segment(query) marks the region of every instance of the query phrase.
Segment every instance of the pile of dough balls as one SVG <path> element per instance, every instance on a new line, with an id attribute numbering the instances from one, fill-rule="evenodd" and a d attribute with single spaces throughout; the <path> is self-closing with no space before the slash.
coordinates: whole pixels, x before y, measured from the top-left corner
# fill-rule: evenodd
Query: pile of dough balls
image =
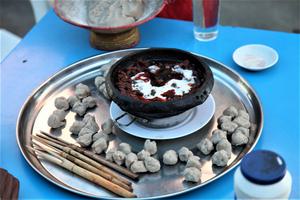
<path id="1" fill-rule="evenodd" d="M 250 125 L 249 114 L 244 110 L 239 110 L 233 106 L 231 106 L 224 110 L 223 115 L 218 118 L 218 125 L 220 128 L 213 131 L 210 139 L 206 138 L 201 141 L 197 145 L 197 147 L 201 153 L 205 155 L 209 155 L 210 153 L 214 152 L 212 156 L 212 163 L 217 166 L 222 167 L 226 166 L 228 162 L 231 157 L 232 149 L 232 145 L 237 146 L 247 144 L 249 140 L 249 131 Z M 230 138 L 231 144 L 228 139 L 228 138 Z"/>
<path id="2" fill-rule="evenodd" d="M 71 126 L 69 130 L 74 135 L 78 136 L 76 140 L 83 147 L 87 147 L 91 145 L 92 143 L 92 151 L 95 153 L 100 154 L 106 150 L 108 146 L 109 136 L 109 135 L 112 131 L 112 129 L 113 123 L 111 119 L 109 119 L 101 125 L 101 130 L 96 121 L 94 116 L 90 115 L 91 114 L 86 114 L 83 119 L 82 121 L 75 121 Z"/>
<path id="3" fill-rule="evenodd" d="M 92 108 L 96 106 L 96 100 L 94 97 L 90 96 L 90 90 L 88 86 L 81 83 L 75 86 L 75 93 L 76 95 L 68 97 L 68 99 L 64 97 L 57 97 L 54 102 L 54 106 L 58 109 L 55 111 L 49 116 L 48 121 L 48 125 L 52 128 L 57 128 L 61 127 L 65 125 L 65 121 L 64 120 L 67 114 L 66 111 L 70 109 L 78 115 L 80 116 L 84 116 L 85 115 L 88 108 Z M 78 124 L 76 125 L 80 126 L 83 124 Z"/>
<path id="4" fill-rule="evenodd" d="M 137 154 L 133 152 L 132 153 L 131 147 L 129 144 L 125 143 L 120 143 L 117 148 L 118 149 L 111 149 L 106 152 L 106 160 L 113 162 L 114 162 L 119 165 L 125 165 L 128 169 L 134 173 L 142 173 L 149 172 L 154 173 L 159 171 L 161 167 L 159 160 L 154 157 L 153 157 L 157 152 L 157 146 L 155 141 L 146 140 L 144 144 L 144 148 L 139 152 Z"/>

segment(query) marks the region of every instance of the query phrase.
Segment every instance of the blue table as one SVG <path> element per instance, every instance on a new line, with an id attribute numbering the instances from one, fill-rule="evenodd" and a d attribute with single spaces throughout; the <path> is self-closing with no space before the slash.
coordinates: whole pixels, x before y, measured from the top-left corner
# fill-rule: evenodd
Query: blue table
<path id="1" fill-rule="evenodd" d="M 141 26 L 141 41 L 137 47 L 173 47 L 195 52 L 211 57 L 229 66 L 245 77 L 256 90 L 262 102 L 265 115 L 265 124 L 261 139 L 255 149 L 268 149 L 276 151 L 284 157 L 293 178 L 292 198 L 300 198 L 299 173 L 300 166 L 299 161 L 299 97 L 300 39 L 299 35 L 286 33 L 231 27 L 220 27 L 220 34 L 215 41 L 205 43 L 197 41 L 193 38 L 192 23 L 183 21 L 162 19 L 157 18 Z M 68 24 L 59 19 L 51 10 L 30 32 L 10 54 L 1 65 L 1 148 L 0 167 L 5 168 L 20 180 L 20 197 L 26 199 L 41 198 L 62 199 L 78 198 L 82 197 L 62 189 L 47 181 L 35 172 L 27 163 L 20 153 L 16 142 L 15 129 L 18 113 L 23 103 L 33 90 L 50 76 L 72 63 L 87 57 L 103 53 L 104 52 L 91 48 L 88 42 L 89 36 L 89 31 Z M 276 66 L 268 70 L 254 73 L 239 68 L 232 60 L 232 53 L 237 47 L 250 43 L 259 43 L 269 45 L 278 51 L 280 58 Z M 234 195 L 233 188 L 233 170 L 218 180 L 192 192 L 176 197 L 180 199 L 233 199 Z"/>

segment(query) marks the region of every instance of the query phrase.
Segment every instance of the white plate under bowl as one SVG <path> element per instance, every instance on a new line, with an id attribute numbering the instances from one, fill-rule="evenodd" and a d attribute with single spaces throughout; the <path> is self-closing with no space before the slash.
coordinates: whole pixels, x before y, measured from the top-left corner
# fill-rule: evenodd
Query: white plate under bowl
<path id="1" fill-rule="evenodd" d="M 129 134 L 142 138 L 157 140 L 162 140 L 173 139 L 185 136 L 193 133 L 205 126 L 210 120 L 213 116 L 215 111 L 215 102 L 213 96 L 210 94 L 206 101 L 202 104 L 194 108 L 192 114 L 188 117 L 181 123 L 177 125 L 171 127 L 165 128 L 153 128 L 147 127 L 137 122 L 134 122 L 128 126 L 123 126 L 116 124 L 119 128 Z M 115 120 L 116 118 L 120 116 L 124 113 L 117 104 L 112 101 L 110 107 L 110 111 L 111 119 Z M 126 124 L 132 120 L 131 116 L 126 115 L 118 121 L 122 124 Z"/>
<path id="2" fill-rule="evenodd" d="M 250 45 L 245 45 L 235 50 L 233 54 L 233 59 L 236 63 L 237 64 L 243 68 L 254 71 L 264 70 L 273 66 L 277 63 L 279 57 L 277 52 L 272 48 L 268 46 L 259 44 L 252 44 Z"/>

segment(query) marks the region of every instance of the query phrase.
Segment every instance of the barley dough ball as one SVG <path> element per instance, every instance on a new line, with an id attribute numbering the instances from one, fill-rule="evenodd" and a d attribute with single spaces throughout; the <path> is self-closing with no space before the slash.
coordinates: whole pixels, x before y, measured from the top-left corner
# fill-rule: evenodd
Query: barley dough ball
<path id="1" fill-rule="evenodd" d="M 90 90 L 88 86 L 81 83 L 77 85 L 76 85 L 75 89 L 75 93 L 78 98 L 81 99 L 82 99 L 90 95 Z"/>
<path id="2" fill-rule="evenodd" d="M 69 96 L 67 100 L 69 104 L 70 107 L 73 107 L 76 102 L 80 102 L 80 99 L 76 98 L 78 97 L 74 95 L 73 96 Z"/>
<path id="3" fill-rule="evenodd" d="M 226 151 L 222 150 L 215 152 L 212 157 L 212 163 L 217 166 L 222 167 L 227 165 L 229 159 Z"/>
<path id="4" fill-rule="evenodd" d="M 142 173 L 147 172 L 147 170 L 145 166 L 143 161 L 135 161 L 131 164 L 130 169 L 133 173 Z"/>
<path id="5" fill-rule="evenodd" d="M 227 139 L 227 134 L 226 132 L 222 130 L 217 129 L 213 131 L 212 134 L 211 140 L 214 145 L 215 145 L 220 141 L 223 139 Z"/>
<path id="6" fill-rule="evenodd" d="M 116 150 L 115 149 L 111 149 L 107 151 L 105 157 L 105 159 L 111 162 L 113 162 L 113 155 Z"/>
<path id="7" fill-rule="evenodd" d="M 101 131 L 99 131 L 99 132 L 93 135 L 93 142 L 99 139 L 100 138 L 104 138 L 107 142 L 108 140 L 109 139 L 107 134 L 105 132 Z"/>
<path id="8" fill-rule="evenodd" d="M 178 161 L 178 156 L 176 152 L 177 151 L 171 150 L 166 151 L 163 155 L 163 163 L 166 165 L 175 165 Z"/>
<path id="9" fill-rule="evenodd" d="M 99 127 L 95 120 L 89 120 L 85 125 L 84 127 L 89 129 L 95 133 L 99 131 Z"/>
<path id="10" fill-rule="evenodd" d="M 140 151 L 137 155 L 138 159 L 143 161 L 146 157 L 150 157 L 150 153 L 147 151 L 145 151 L 144 149 Z"/>
<path id="11" fill-rule="evenodd" d="M 161 166 L 159 160 L 156 159 L 152 157 L 146 157 L 144 161 L 145 167 L 147 170 L 148 171 L 152 173 L 158 172 L 160 170 Z"/>
<path id="12" fill-rule="evenodd" d="M 69 127 L 69 131 L 73 134 L 78 135 L 81 130 L 85 125 L 85 123 L 81 121 L 74 121 L 70 128 Z"/>
<path id="13" fill-rule="evenodd" d="M 197 148 L 205 155 L 211 154 L 210 153 L 214 148 L 213 143 L 207 138 L 206 138 L 201 141 L 201 142 L 197 144 Z"/>
<path id="14" fill-rule="evenodd" d="M 91 145 L 92 141 L 92 135 L 94 134 L 83 134 L 85 135 L 81 135 L 76 139 L 79 144 L 83 147 L 87 147 Z"/>
<path id="15" fill-rule="evenodd" d="M 185 181 L 191 182 L 195 182 L 196 183 L 200 181 L 201 179 L 202 174 L 200 170 L 194 167 L 188 167 L 190 168 L 186 168 L 183 173 L 184 175 Z"/>
<path id="16" fill-rule="evenodd" d="M 118 147 L 118 150 L 121 151 L 127 155 L 128 154 L 131 152 L 131 146 L 129 144 L 125 143 L 120 143 Z"/>
<path id="17" fill-rule="evenodd" d="M 112 132 L 113 125 L 113 121 L 110 119 L 106 120 L 101 126 L 101 129 L 109 134 L 110 133 Z"/>
<path id="18" fill-rule="evenodd" d="M 84 104 L 78 101 L 77 103 L 76 101 L 72 108 L 72 111 L 79 115 L 80 116 L 81 116 L 85 115 L 87 108 Z"/>
<path id="19" fill-rule="evenodd" d="M 66 98 L 64 97 L 59 97 L 55 99 L 55 107 L 58 109 L 64 110 L 68 110 L 69 108 L 69 104 Z"/>
<path id="20" fill-rule="evenodd" d="M 87 108 L 91 108 L 95 107 L 97 103 L 96 102 L 96 98 L 92 97 L 93 96 L 89 96 L 84 98 L 83 97 L 82 102 Z"/>
<path id="21" fill-rule="evenodd" d="M 150 155 L 154 155 L 157 151 L 157 146 L 155 141 L 151 141 L 148 139 L 147 139 L 144 144 L 144 150 L 148 151 L 150 154 Z"/>
<path id="22" fill-rule="evenodd" d="M 223 115 L 219 117 L 218 120 L 218 124 L 221 124 L 225 122 L 231 122 L 232 120 L 232 116 Z"/>
<path id="23" fill-rule="evenodd" d="M 92 151 L 97 154 L 100 154 L 107 149 L 108 145 L 107 144 L 107 140 L 104 139 L 106 138 L 101 137 L 103 138 L 100 138 L 93 143 L 92 146 Z"/>
<path id="24" fill-rule="evenodd" d="M 232 157 L 231 156 L 232 149 L 231 144 L 227 139 L 223 139 L 217 144 L 216 149 L 217 151 L 224 150 L 227 154 L 228 158 Z"/>
<path id="25" fill-rule="evenodd" d="M 228 122 L 230 121 L 226 122 L 228 121 L 225 122 L 220 125 L 222 130 L 227 131 L 228 134 L 232 134 L 236 129 L 238 126 L 235 122 Z"/>
<path id="26" fill-rule="evenodd" d="M 191 156 L 188 160 L 186 166 L 186 168 L 193 167 L 198 168 L 196 169 L 201 169 L 201 167 L 200 158 L 197 156 Z"/>
<path id="27" fill-rule="evenodd" d="M 243 145 L 248 143 L 248 137 L 245 135 L 240 131 L 236 131 L 232 134 L 231 139 L 232 145 L 238 146 Z"/>
<path id="28" fill-rule="evenodd" d="M 78 134 L 79 137 L 85 135 L 89 134 L 91 135 L 95 134 L 93 133 L 96 133 L 91 130 L 85 127 L 83 127 Z"/>
<path id="29" fill-rule="evenodd" d="M 238 116 L 238 112 L 237 108 L 233 106 L 229 106 L 228 108 L 224 110 L 223 114 L 229 116 L 234 117 Z"/>
<path id="30" fill-rule="evenodd" d="M 241 126 L 239 127 L 249 128 L 251 124 L 250 124 L 249 120 L 242 117 L 237 117 L 232 121 L 234 122 L 239 126 Z"/>
<path id="31" fill-rule="evenodd" d="M 126 155 L 125 160 L 125 166 L 129 169 L 132 163 L 138 160 L 137 155 L 134 153 L 130 152 L 130 153 Z"/>
<path id="32" fill-rule="evenodd" d="M 190 157 L 193 156 L 193 152 L 188 149 L 187 147 L 182 147 L 178 152 L 179 160 L 183 162 L 187 162 Z"/>
<path id="33" fill-rule="evenodd" d="M 47 123 L 49 127 L 53 128 L 57 128 L 61 127 L 65 125 L 65 121 L 62 121 L 60 117 L 58 115 L 52 114 L 51 114 L 48 119 Z"/>
<path id="34" fill-rule="evenodd" d="M 246 137 L 249 137 L 250 135 L 250 130 L 246 128 L 242 127 L 238 127 L 235 131 L 235 132 L 239 131 L 243 133 Z"/>
<path id="35" fill-rule="evenodd" d="M 56 109 L 58 110 L 54 110 L 53 113 L 55 115 L 57 115 L 60 120 L 63 121 L 67 115 L 67 112 L 63 111 L 65 110 Z"/>
<path id="36" fill-rule="evenodd" d="M 118 151 L 118 150 L 114 152 L 112 156 L 113 156 L 113 159 L 116 164 L 121 165 L 123 164 L 125 160 L 125 156 L 126 156 L 122 151 Z"/>

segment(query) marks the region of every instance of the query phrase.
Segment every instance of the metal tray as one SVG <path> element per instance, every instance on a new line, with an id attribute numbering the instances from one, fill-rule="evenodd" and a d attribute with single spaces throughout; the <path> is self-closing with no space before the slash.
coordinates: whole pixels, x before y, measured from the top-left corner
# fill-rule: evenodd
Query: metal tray
<path id="1" fill-rule="evenodd" d="M 216 103 L 216 108 L 215 115 L 207 125 L 200 130 L 190 135 L 181 138 L 169 140 L 157 141 L 159 150 L 158 156 L 168 149 L 178 150 L 181 146 L 186 146 L 192 149 L 194 153 L 201 157 L 202 169 L 202 175 L 201 182 L 196 184 L 188 183 L 184 181 L 181 173 L 184 169 L 184 164 L 180 163 L 174 166 L 163 166 L 160 172 L 152 174 L 147 174 L 141 175 L 139 181 L 133 184 L 134 192 L 139 198 L 146 198 L 150 199 L 168 197 L 184 193 L 201 187 L 220 178 L 238 164 L 245 154 L 252 150 L 256 144 L 261 134 L 263 125 L 263 111 L 258 97 L 255 92 L 247 82 L 239 75 L 224 65 L 212 59 L 201 56 L 205 59 L 213 71 L 215 83 L 212 94 Z M 104 122 L 109 116 L 109 102 L 102 97 L 96 90 L 94 83 L 94 78 L 99 75 L 101 66 L 109 62 L 113 59 L 118 59 L 132 52 L 138 51 L 143 49 L 129 49 L 103 54 L 88 58 L 71 65 L 50 78 L 37 89 L 33 93 L 24 104 L 20 112 L 16 129 L 17 139 L 20 150 L 27 161 L 38 173 L 48 180 L 63 188 L 76 193 L 88 196 L 109 199 L 115 199 L 120 198 L 115 195 L 63 169 L 45 161 L 38 159 L 26 151 L 25 145 L 30 145 L 31 135 L 36 133 L 40 130 L 50 132 L 47 122 L 48 115 L 55 109 L 54 104 L 54 99 L 59 96 L 63 96 L 67 97 L 73 94 L 75 85 L 81 82 L 90 86 L 92 90 L 92 95 L 98 97 L 97 108 L 89 112 L 95 114 L 98 123 Z M 239 108 L 244 108 L 249 112 L 252 125 L 250 133 L 250 141 L 246 146 L 233 148 L 232 156 L 227 166 L 223 168 L 212 166 L 210 156 L 203 156 L 196 150 L 195 146 L 201 139 L 210 135 L 212 130 L 217 127 L 217 123 L 216 119 L 221 115 L 224 109 L 232 104 Z M 113 141 L 110 142 L 109 149 L 115 146 L 121 141 L 126 142 L 131 144 L 134 152 L 142 149 L 144 140 L 125 133 L 120 130 L 116 130 L 116 135 Z M 75 118 L 75 114 L 70 111 L 66 118 L 67 122 L 65 128 L 56 131 L 52 133 L 70 142 L 75 142 L 74 138 L 71 137 L 69 129 Z"/>

